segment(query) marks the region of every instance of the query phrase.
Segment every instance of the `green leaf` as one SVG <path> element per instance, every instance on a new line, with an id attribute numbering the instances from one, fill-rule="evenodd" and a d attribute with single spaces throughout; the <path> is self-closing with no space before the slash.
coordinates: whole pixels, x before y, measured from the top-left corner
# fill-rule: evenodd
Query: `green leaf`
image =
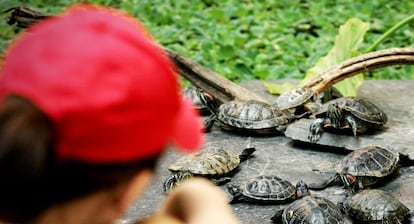
<path id="1" fill-rule="evenodd" d="M 291 89 L 295 87 L 296 85 L 292 83 L 286 82 L 282 84 L 271 83 L 263 81 L 263 83 L 268 90 L 271 94 L 280 94 Z"/>
<path id="2" fill-rule="evenodd" d="M 344 25 L 340 26 L 338 35 L 336 36 L 334 45 L 327 55 L 319 59 L 315 66 L 311 68 L 307 71 L 306 75 L 302 82 L 306 82 L 306 81 L 336 65 L 345 60 L 358 55 L 358 49 L 363 40 L 364 35 L 369 28 L 369 23 L 362 22 L 362 21 L 356 18 L 352 18 L 347 21 Z M 336 84 L 335 86 L 343 95 L 348 96 L 355 96 L 359 87 L 363 81 L 363 75 L 361 74 L 344 80 Z"/>

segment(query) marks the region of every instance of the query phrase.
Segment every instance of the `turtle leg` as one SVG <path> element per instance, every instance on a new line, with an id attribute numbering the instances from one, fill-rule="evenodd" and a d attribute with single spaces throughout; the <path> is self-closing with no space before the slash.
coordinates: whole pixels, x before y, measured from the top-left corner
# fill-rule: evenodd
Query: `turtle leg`
<path id="1" fill-rule="evenodd" d="M 345 117 L 346 122 L 347 122 L 352 129 L 352 131 L 355 138 L 357 136 L 358 124 L 354 117 L 350 115 L 349 115 Z"/>
<path id="2" fill-rule="evenodd" d="M 273 217 L 271 217 L 271 221 L 274 223 L 283 223 L 283 217 L 284 209 L 280 209 L 280 211 L 279 209 Z"/>
<path id="3" fill-rule="evenodd" d="M 231 177 L 220 177 L 218 178 L 209 178 L 211 182 L 212 181 L 214 184 L 219 185 L 223 185 L 231 181 Z"/>
<path id="4" fill-rule="evenodd" d="M 323 131 L 323 127 L 326 122 L 325 119 L 321 118 L 316 118 L 314 122 L 313 121 L 309 128 L 309 132 L 308 138 L 311 142 L 315 143 L 316 142 L 320 139 L 321 135 L 321 134 Z"/>

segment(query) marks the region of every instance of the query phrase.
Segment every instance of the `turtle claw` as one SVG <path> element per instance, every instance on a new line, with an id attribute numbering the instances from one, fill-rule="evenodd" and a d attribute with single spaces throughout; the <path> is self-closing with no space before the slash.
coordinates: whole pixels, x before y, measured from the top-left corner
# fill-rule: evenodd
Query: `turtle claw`
<path id="1" fill-rule="evenodd" d="M 323 129 L 324 119 L 320 118 L 316 119 L 315 120 L 311 125 L 310 124 L 308 139 L 313 143 L 317 142 L 320 138 L 323 131 Z"/>

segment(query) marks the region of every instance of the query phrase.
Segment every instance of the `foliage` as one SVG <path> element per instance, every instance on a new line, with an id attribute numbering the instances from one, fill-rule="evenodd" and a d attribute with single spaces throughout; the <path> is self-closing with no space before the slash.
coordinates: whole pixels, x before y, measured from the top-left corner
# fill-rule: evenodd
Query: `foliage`
<path id="1" fill-rule="evenodd" d="M 362 44 L 361 49 L 367 49 L 367 43 L 373 43 L 376 39 L 393 25 L 410 15 L 414 6 L 414 1 L 393 1 L 383 0 L 361 1 L 339 0 L 335 1 L 325 0 L 318 1 L 300 0 L 289 1 L 285 0 L 276 1 L 268 0 L 259 1 L 253 0 L 190 0 L 185 1 L 165 0 L 89 0 L 89 2 L 120 8 L 139 18 L 154 36 L 159 43 L 210 68 L 236 82 L 253 79 L 272 80 L 284 78 L 302 79 L 308 69 L 315 65 L 319 58 L 327 54 L 332 45 L 340 24 L 344 24 L 349 18 L 356 18 L 371 23 L 371 28 L 365 36 L 366 40 Z M 4 0 L 0 2 L 0 10 L 23 5 L 50 14 L 61 12 L 63 8 L 76 2 L 75 0 Z M 414 40 L 414 24 L 410 23 L 404 28 L 396 31 L 392 37 L 378 47 L 380 49 L 392 47 L 413 46 Z M 378 79 L 387 78 L 406 79 L 413 78 L 413 66 L 397 66 L 369 73 L 367 77 Z M 6 15 L 2 14 L 0 18 L 0 46 L 3 50 L 19 30 L 6 25 Z"/>

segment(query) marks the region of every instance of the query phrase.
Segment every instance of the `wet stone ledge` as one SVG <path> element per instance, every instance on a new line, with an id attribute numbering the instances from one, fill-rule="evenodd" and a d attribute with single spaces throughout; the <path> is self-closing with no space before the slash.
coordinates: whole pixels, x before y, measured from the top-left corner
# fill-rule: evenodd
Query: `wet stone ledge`
<path id="1" fill-rule="evenodd" d="M 257 147 L 253 157 L 241 164 L 232 178 L 233 183 L 241 183 L 258 174 L 268 174 L 277 175 L 294 183 L 300 180 L 310 183 L 326 178 L 335 165 L 349 152 L 367 144 L 374 144 L 388 145 L 414 160 L 414 80 L 388 80 L 386 81 L 366 81 L 360 88 L 358 95 L 373 102 L 388 114 L 389 121 L 383 131 L 357 137 L 346 135 L 340 135 L 324 132 L 322 137 L 317 144 L 307 144 L 308 124 L 311 120 L 300 120 L 291 125 L 288 129 L 285 136 L 269 136 L 263 137 L 238 135 L 215 128 L 206 135 L 206 142 L 204 147 L 215 146 L 221 146 L 239 153 L 248 146 Z M 165 196 L 162 189 L 163 182 L 170 174 L 167 167 L 182 155 L 174 150 L 168 150 L 158 165 L 156 177 L 142 197 L 133 205 L 125 215 L 125 220 L 141 217 L 152 214 L 158 207 Z M 414 166 L 406 166 L 400 168 L 390 179 L 376 187 L 390 192 L 411 209 L 414 210 Z M 238 203 L 232 205 L 235 213 L 243 224 L 256 223 L 271 223 L 270 219 L 278 209 L 286 207 L 288 204 L 272 205 Z M 336 203 L 345 197 L 345 191 L 342 187 L 333 186 L 321 191 L 312 191 L 313 195 L 323 196 Z M 275 96 L 268 95 L 261 81 L 250 81 L 241 85 L 264 96 L 270 101 L 274 102 Z M 295 139 L 291 139 L 292 133 L 294 133 Z M 225 186 L 219 186 L 226 192 Z"/>

